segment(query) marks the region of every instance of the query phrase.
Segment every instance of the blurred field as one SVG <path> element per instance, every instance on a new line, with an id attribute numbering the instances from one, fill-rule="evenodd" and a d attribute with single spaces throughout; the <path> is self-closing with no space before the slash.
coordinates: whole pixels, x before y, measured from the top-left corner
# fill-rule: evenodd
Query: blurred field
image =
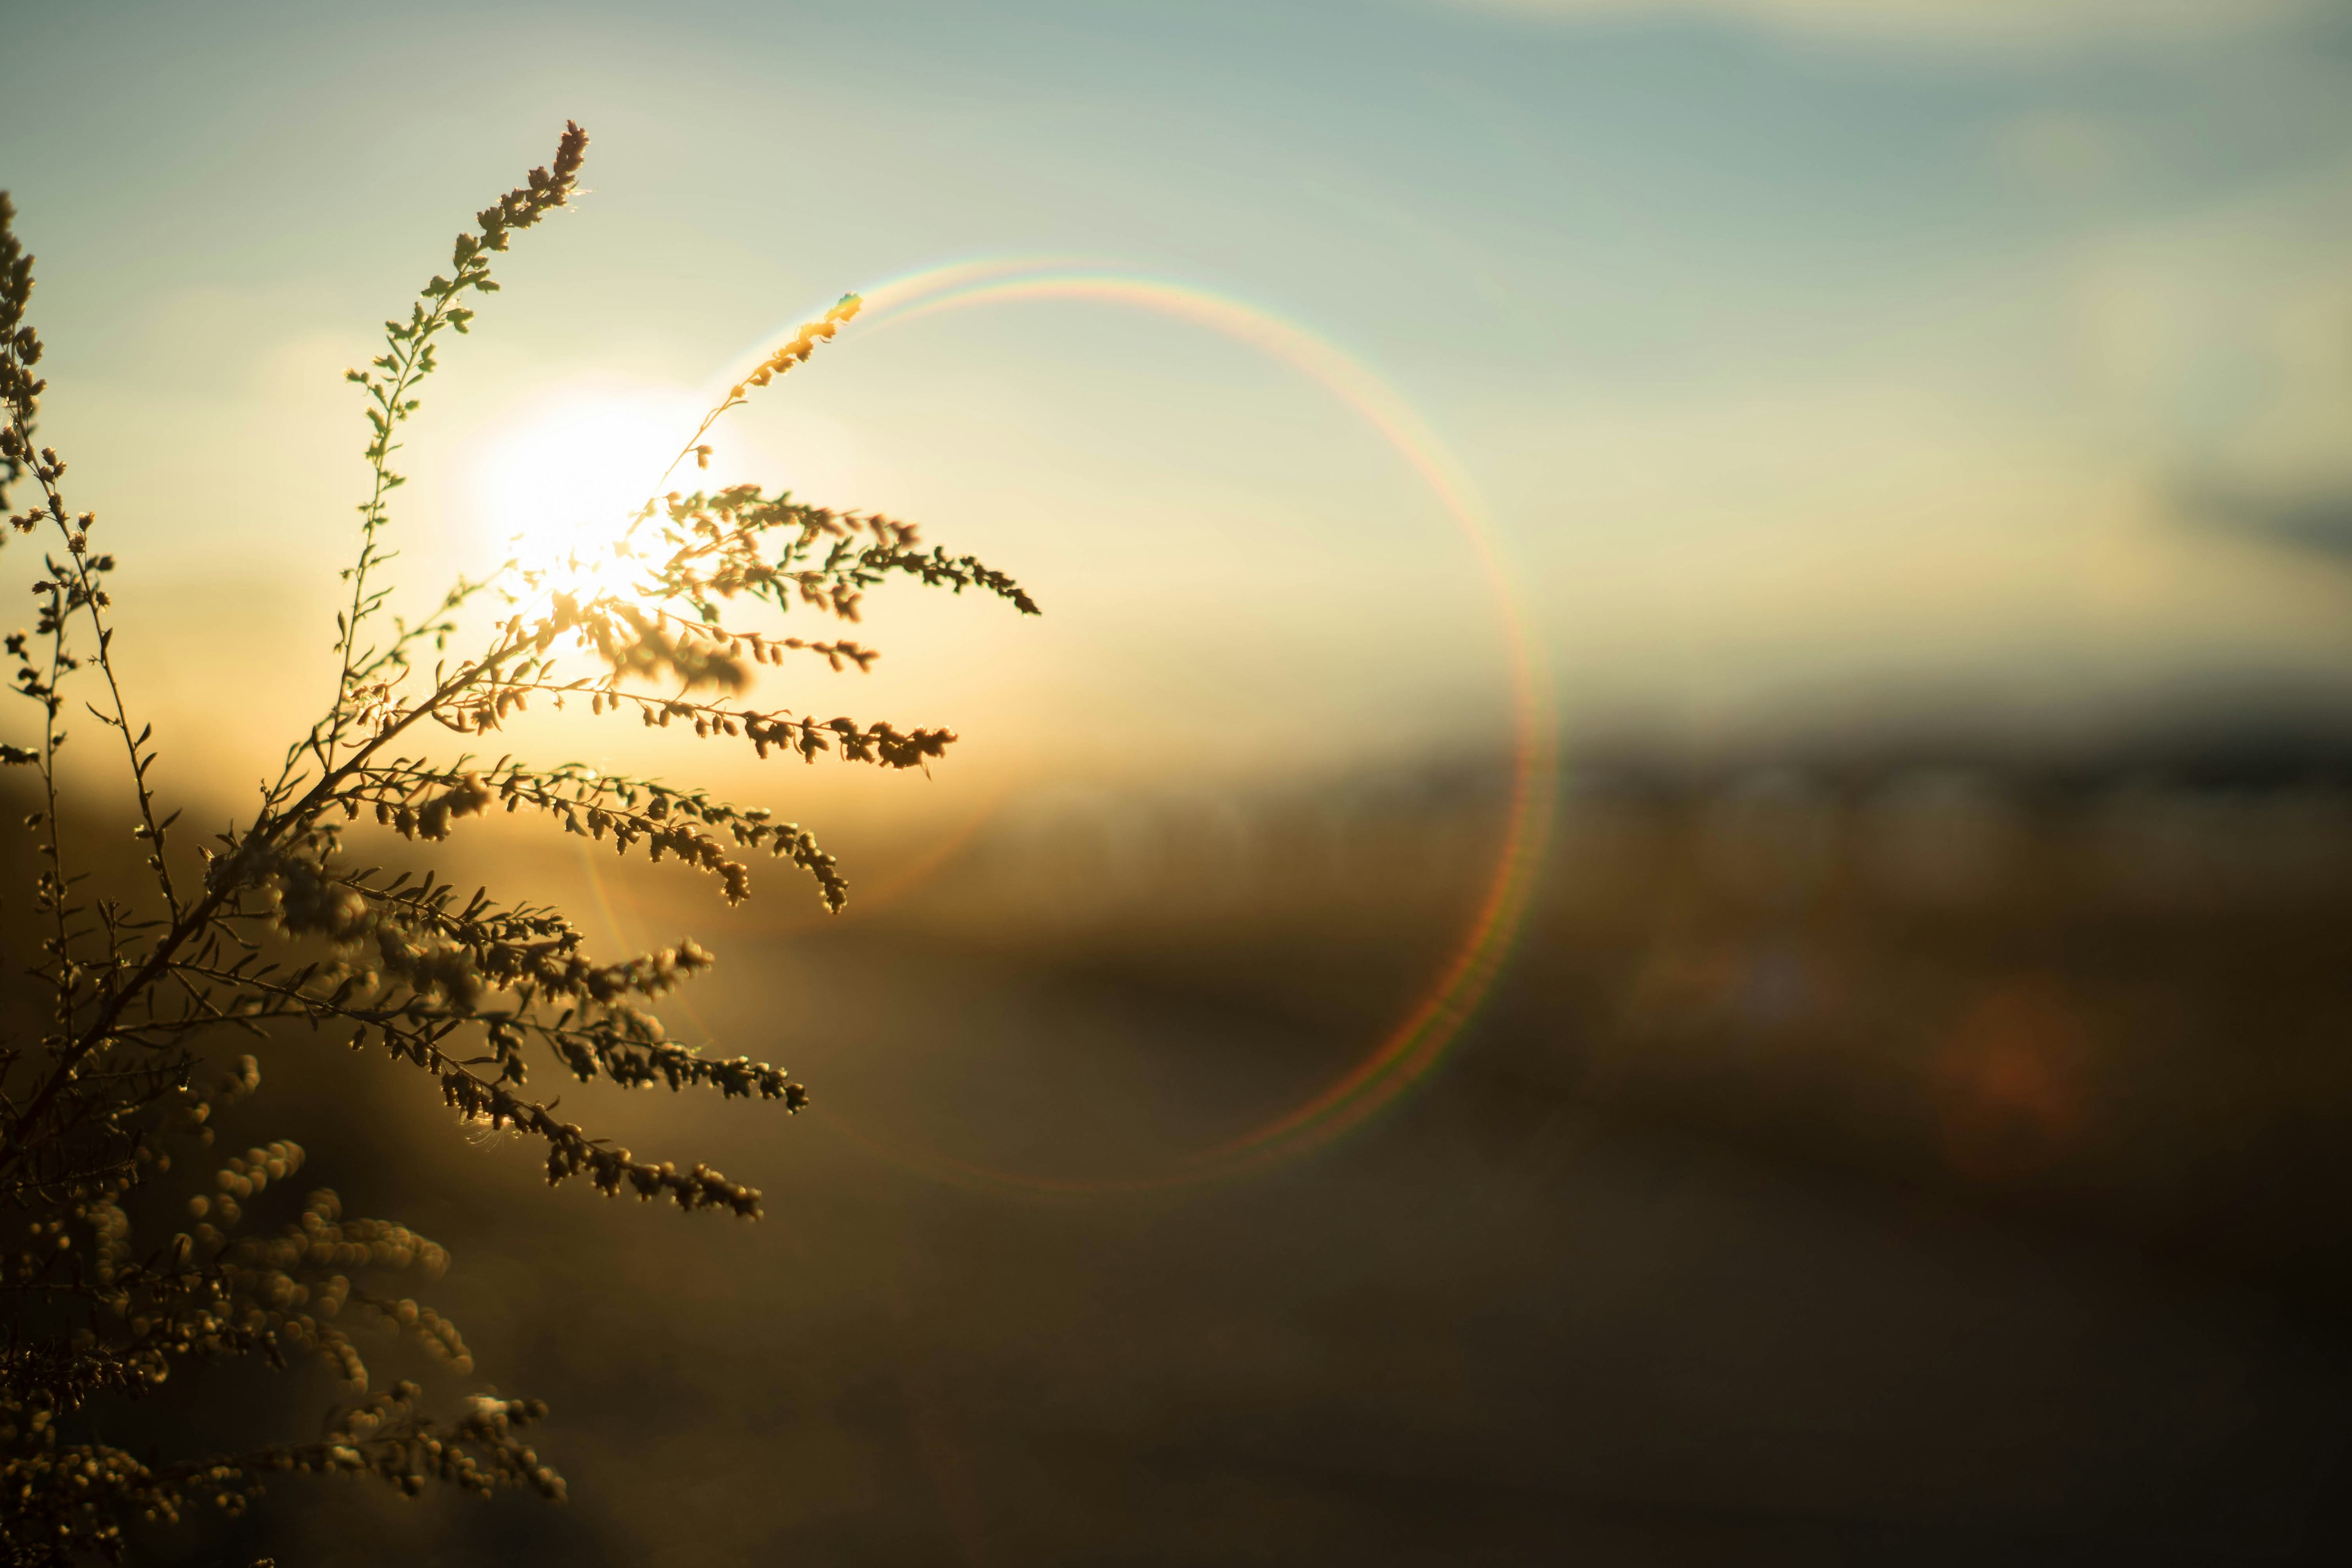
<path id="1" fill-rule="evenodd" d="M 1444 1069 L 1369 1130 L 1269 1173 L 1171 1192 L 1032 1192 L 929 1175 L 942 1159 L 1062 1183 L 1150 1173 L 1312 1093 L 1396 1016 L 1446 952 L 1496 835 L 1499 782 L 1464 765 L 1243 796 L 1042 797 L 989 821 L 927 880 L 862 920 L 801 921 L 777 883 L 733 918 L 692 884 L 607 873 L 615 941 L 696 932 L 722 954 L 690 1026 L 792 1064 L 817 1096 L 802 1118 L 657 1096 L 591 1098 L 588 1110 L 635 1148 L 710 1160 L 767 1189 L 771 1217 L 750 1228 L 542 1189 L 529 1149 L 449 1127 L 422 1081 L 384 1062 L 291 1040 L 265 1053 L 266 1089 L 228 1135 L 302 1140 L 314 1178 L 450 1244 L 458 1264 L 435 1297 L 465 1324 L 486 1377 L 557 1406 L 544 1446 L 573 1480 L 573 1505 L 406 1503 L 350 1489 L 281 1486 L 238 1542 L 300 1563 L 1488 1562 L 2256 1561 L 2313 1556 L 2342 1523 L 2352 1075 L 2344 1057 L 2352 927 L 2352 793 L 2324 758 L 2221 777 L 2157 765 L 2071 773 L 1947 763 L 1696 769 L 1590 763 L 1570 776 L 1539 897 L 1505 983 Z M 329 1390 L 297 1368 L 250 1417 L 298 1426 Z M 511 869 L 562 887 L 583 862 L 515 846 Z"/>

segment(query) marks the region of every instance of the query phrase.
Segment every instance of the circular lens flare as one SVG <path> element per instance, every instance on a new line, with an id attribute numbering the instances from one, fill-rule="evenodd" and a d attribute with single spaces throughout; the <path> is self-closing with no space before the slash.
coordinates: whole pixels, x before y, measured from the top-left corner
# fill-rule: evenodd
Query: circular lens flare
<path id="1" fill-rule="evenodd" d="M 1354 1065 L 1316 1093 L 1223 1143 L 1196 1152 L 1170 1171 L 1120 1177 L 1065 1177 L 999 1170 L 928 1149 L 911 1148 L 834 1116 L 851 1139 L 908 1169 L 951 1184 L 1010 1194 L 1047 1197 L 1162 1191 L 1230 1179 L 1307 1154 L 1369 1121 L 1436 1068 L 1490 993 L 1522 924 L 1549 837 L 1555 801 L 1555 742 L 1546 667 L 1516 591 L 1514 571 L 1461 464 L 1407 400 L 1359 359 L 1296 322 L 1227 296 L 1169 280 L 1034 259 L 961 263 L 912 275 L 868 291 L 857 335 L 954 310 L 1019 301 L 1081 301 L 1114 304 L 1199 326 L 1255 349 L 1317 385 L 1378 433 L 1435 500 L 1476 562 L 1507 651 L 1514 739 L 1506 824 L 1475 911 L 1417 1001 Z M 765 337 L 729 365 L 719 385 L 773 346 Z"/>

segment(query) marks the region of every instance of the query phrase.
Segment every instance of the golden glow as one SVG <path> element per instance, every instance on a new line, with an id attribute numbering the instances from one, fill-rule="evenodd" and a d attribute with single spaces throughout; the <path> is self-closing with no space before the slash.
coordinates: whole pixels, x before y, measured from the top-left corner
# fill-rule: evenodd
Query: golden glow
<path id="1" fill-rule="evenodd" d="M 636 565 L 624 541 L 630 520 L 650 493 L 698 482 L 691 458 L 666 484 L 662 473 L 697 422 L 685 399 L 635 390 L 564 393 L 549 398 L 487 442 L 474 472 L 473 497 L 484 534 L 504 542 L 505 552 L 538 580 L 540 595 L 565 592 L 581 597 L 629 591 Z"/>

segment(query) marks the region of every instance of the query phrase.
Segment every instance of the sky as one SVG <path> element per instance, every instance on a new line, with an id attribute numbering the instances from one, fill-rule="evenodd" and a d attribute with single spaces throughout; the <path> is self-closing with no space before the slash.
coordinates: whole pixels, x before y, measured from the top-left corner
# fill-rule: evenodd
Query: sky
<path id="1" fill-rule="evenodd" d="M 1579 739 L 1633 731 L 1694 741 L 1895 721 L 2074 726 L 2187 702 L 2352 708 L 2352 8 L 2315 1 L 1364 0 L 1349 4 L 56 6 L 14 18 L 0 169 L 39 261 L 52 439 L 119 553 L 131 660 L 210 777 L 257 769 L 257 736 L 328 687 L 326 605 L 362 489 L 358 404 L 339 374 L 446 255 L 447 237 L 580 120 L 593 137 L 579 208 L 517 243 L 474 335 L 451 347 L 414 430 L 400 538 L 419 584 L 488 561 L 608 468 L 616 485 L 738 365 L 846 290 L 947 301 L 928 313 L 878 310 L 722 432 L 722 474 L 901 515 L 1020 575 L 1047 606 L 1040 623 L 902 595 L 877 608 L 882 670 L 821 705 L 958 728 L 982 773 L 1283 771 L 1496 742 L 1517 680 Z M 1031 279 L 1026 291 L 956 295 L 955 277 Z"/>

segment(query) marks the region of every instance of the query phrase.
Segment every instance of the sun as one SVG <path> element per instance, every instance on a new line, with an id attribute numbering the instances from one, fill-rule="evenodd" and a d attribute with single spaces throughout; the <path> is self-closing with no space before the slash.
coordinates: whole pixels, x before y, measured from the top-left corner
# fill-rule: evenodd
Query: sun
<path id="1" fill-rule="evenodd" d="M 475 503 L 486 536 L 498 541 L 547 596 L 561 591 L 579 597 L 630 592 L 639 563 L 624 540 L 631 519 L 648 496 L 664 486 L 663 473 L 697 421 L 684 399 L 647 390 L 597 390 L 556 393 L 486 443 L 474 479 Z"/>

